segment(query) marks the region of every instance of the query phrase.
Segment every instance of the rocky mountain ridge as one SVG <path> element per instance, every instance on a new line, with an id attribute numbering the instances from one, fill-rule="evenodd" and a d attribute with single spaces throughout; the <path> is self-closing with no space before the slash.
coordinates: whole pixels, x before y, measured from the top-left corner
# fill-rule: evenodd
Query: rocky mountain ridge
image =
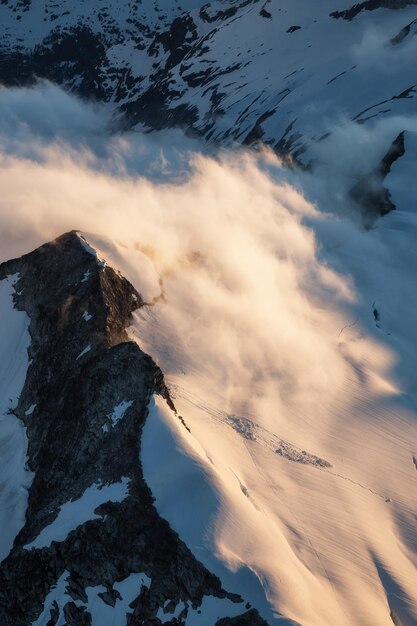
<path id="1" fill-rule="evenodd" d="M 140 438 L 152 394 L 160 394 L 172 405 L 160 369 L 136 344 L 129 341 L 125 331 L 132 311 L 143 304 L 132 285 L 96 256 L 93 249 L 75 232 L 71 232 L 21 258 L 0 265 L 0 281 L 11 275 L 19 275 L 15 287 L 15 307 L 28 313 L 30 320 L 30 363 L 23 391 L 13 412 L 26 426 L 28 440 L 27 463 L 34 476 L 29 491 L 25 524 L 16 538 L 11 552 L 0 566 L 0 623 L 5 626 L 53 626 L 64 623 L 70 626 L 97 626 L 105 609 L 107 619 L 130 625 L 189 624 L 188 617 L 201 611 L 202 598 L 211 597 L 240 605 L 242 616 L 235 622 L 225 618 L 220 624 L 264 625 L 256 610 L 242 604 L 242 598 L 223 589 L 220 580 L 204 567 L 158 514 L 153 504 L 153 497 L 142 476 L 140 461 Z M 62 521 L 65 510 L 70 514 L 69 521 Z"/>

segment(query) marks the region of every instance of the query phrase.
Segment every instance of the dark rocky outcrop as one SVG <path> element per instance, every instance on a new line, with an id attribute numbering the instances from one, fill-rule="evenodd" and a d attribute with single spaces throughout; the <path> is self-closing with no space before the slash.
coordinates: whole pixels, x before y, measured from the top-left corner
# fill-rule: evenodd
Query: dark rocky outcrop
<path id="1" fill-rule="evenodd" d="M 368 0 L 355 4 L 350 8 L 345 10 L 332 12 L 330 15 L 337 19 L 341 18 L 350 21 L 356 17 L 360 13 L 364 10 L 370 11 L 382 8 L 394 10 L 398 10 L 413 5 L 417 5 L 417 0 Z"/>
<path id="2" fill-rule="evenodd" d="M 115 606 L 120 594 L 112 585 L 134 573 L 145 573 L 152 581 L 149 588 L 139 587 L 126 622 L 129 626 L 160 624 L 156 611 L 168 602 L 175 608 L 180 600 L 186 606 L 181 616 L 164 623 L 185 624 L 188 606 L 198 607 L 205 595 L 239 600 L 223 589 L 220 581 L 201 564 L 157 512 L 152 495 L 143 478 L 140 462 L 141 432 L 146 419 L 151 394 L 161 394 L 171 403 L 160 368 L 125 334 L 132 311 L 142 305 L 142 300 L 131 284 L 90 252 L 77 233 L 71 232 L 21 258 L 0 265 L 0 279 L 19 272 L 14 304 L 30 316 L 30 363 L 24 388 L 14 412 L 26 424 L 28 439 L 28 465 L 35 475 L 29 493 L 26 522 L 16 539 L 12 551 L 0 566 L 0 625 L 5 626 L 27 626 L 37 619 L 43 609 L 45 598 L 62 574 L 67 571 L 66 593 L 70 600 L 60 607 L 55 600 L 51 605 L 48 626 L 53 626 L 63 614 L 68 626 L 90 626 L 91 618 L 87 605 L 86 587 L 105 586 L 100 598 L 108 606 Z M 107 502 L 96 509 L 97 518 L 86 522 L 71 531 L 63 542 L 53 541 L 49 547 L 24 549 L 56 516 L 64 503 L 81 497 L 89 486 L 119 483 L 123 476 L 129 480 L 128 496 L 121 502 Z M 132 402 L 124 417 L 111 428 L 104 428 L 114 407 L 124 399 Z M 27 408 L 36 405 L 29 416 Z M 251 623 L 258 624 L 255 613 Z"/>
<path id="3" fill-rule="evenodd" d="M 76 85 L 76 91 L 80 96 L 102 100 L 106 99 L 105 89 L 103 84 L 105 79 L 103 71 L 105 64 L 105 43 L 102 37 L 84 25 L 80 24 L 66 32 L 54 31 L 33 49 L 29 54 L 16 49 L 11 51 L 0 48 L 0 81 L 7 86 L 33 85 L 40 77 L 61 84 L 66 84 L 70 89 Z"/>
<path id="4" fill-rule="evenodd" d="M 412 26 L 416 24 L 417 20 L 414 20 L 408 24 L 400 30 L 398 34 L 391 39 L 390 42 L 392 46 L 396 46 L 402 43 L 410 34 Z"/>
<path id="5" fill-rule="evenodd" d="M 260 617 L 256 610 L 252 609 L 242 615 L 234 618 L 224 618 L 220 620 L 216 623 L 216 626 L 267 626 L 265 621 Z"/>
<path id="6" fill-rule="evenodd" d="M 213 8 L 209 3 L 208 3 L 201 8 L 199 14 L 200 18 L 204 21 L 208 23 L 212 23 L 221 20 L 225 20 L 233 17 L 237 14 L 240 9 L 245 7 L 249 5 L 257 3 L 260 0 L 241 0 L 224 9 L 218 9 L 216 4 Z"/>
<path id="7" fill-rule="evenodd" d="M 391 200 L 391 193 L 384 185 L 384 181 L 390 172 L 393 164 L 405 154 L 405 133 L 401 132 L 392 143 L 388 151 L 376 169 L 359 181 L 350 191 L 350 195 L 355 202 L 361 207 L 366 227 L 371 226 L 377 217 L 383 216 L 390 212 L 396 208 L 394 204 Z"/>

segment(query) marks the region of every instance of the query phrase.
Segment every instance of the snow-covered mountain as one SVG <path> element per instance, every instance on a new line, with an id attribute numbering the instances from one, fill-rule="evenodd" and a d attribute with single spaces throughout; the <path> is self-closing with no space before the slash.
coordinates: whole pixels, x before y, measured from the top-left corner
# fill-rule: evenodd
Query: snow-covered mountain
<path id="1" fill-rule="evenodd" d="M 156 0 L 152 2 L 120 1 L 97 2 L 2 0 L 0 7 L 0 80 L 9 85 L 26 83 L 43 77 L 63 85 L 78 94 L 108 102 L 127 127 L 137 125 L 152 129 L 179 125 L 204 137 L 209 142 L 252 144 L 262 140 L 281 154 L 289 154 L 307 164 L 311 161 L 310 144 L 325 141 L 335 126 L 353 121 L 366 126 L 389 116 L 405 116 L 415 109 L 416 69 L 412 60 L 416 54 L 417 8 L 415 1 L 385 0 L 358 3 L 352 9 L 347 0 L 323 0 L 313 6 L 310 0 L 217 0 L 213 2 Z"/>
<path id="2" fill-rule="evenodd" d="M 107 0 L 0 0 L 0 261 L 0 454 L 0 626 L 381 626 L 417 626 L 417 487 L 416 270 L 417 70 L 417 0 L 369 0 L 352 5 L 348 0 Z"/>

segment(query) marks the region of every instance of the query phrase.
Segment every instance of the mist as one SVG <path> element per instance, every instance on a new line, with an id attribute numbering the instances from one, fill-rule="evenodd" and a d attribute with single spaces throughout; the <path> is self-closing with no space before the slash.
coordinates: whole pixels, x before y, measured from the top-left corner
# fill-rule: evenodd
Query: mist
<path id="1" fill-rule="evenodd" d="M 207 473 L 216 472 L 220 506 L 213 540 L 218 556 L 232 569 L 249 566 L 265 584 L 272 607 L 307 625 L 365 623 L 377 614 L 381 625 L 388 626 L 387 593 L 376 573 L 373 553 L 385 564 L 409 601 L 409 615 L 415 615 L 416 597 L 410 583 L 413 555 L 401 538 L 400 517 L 416 532 L 416 523 L 410 515 L 409 444 L 415 437 L 414 351 L 410 342 L 417 326 L 417 297 L 410 291 L 417 260 L 410 248 L 415 232 L 413 211 L 400 210 L 365 232 L 358 211 L 347 198 L 352 181 L 368 162 L 371 171 L 399 128 L 415 131 L 415 121 L 402 118 L 379 122 L 366 130 L 341 124 L 316 151 L 320 162 L 315 173 L 287 171 L 274 154 L 266 150 L 256 153 L 236 149 L 215 154 L 178 132 L 147 135 L 136 133 L 116 134 L 104 109 L 78 101 L 51 85 L 43 84 L 32 90 L 0 90 L 0 260 L 20 255 L 68 230 L 78 229 L 108 262 L 128 277 L 148 304 L 136 313 L 130 334 L 161 366 L 174 401 L 205 453 L 199 460 Z M 298 449 L 325 459 L 333 470 L 308 469 L 261 451 L 257 476 L 242 444 L 224 452 L 213 434 L 218 415 L 243 417 Z M 236 485 L 238 496 L 230 497 L 233 471 L 255 496 L 251 502 Z M 306 549 L 293 530 L 296 525 L 315 547 Z M 392 171 L 393 188 L 402 189 L 400 165 Z M 327 576 L 311 574 L 318 558 Z M 236 531 L 230 510 L 241 519 L 241 530 Z M 375 533 L 375 516 L 382 531 Z"/>

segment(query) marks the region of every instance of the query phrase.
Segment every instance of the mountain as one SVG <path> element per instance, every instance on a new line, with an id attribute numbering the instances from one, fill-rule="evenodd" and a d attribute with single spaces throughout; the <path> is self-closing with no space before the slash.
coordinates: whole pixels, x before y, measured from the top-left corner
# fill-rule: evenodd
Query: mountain
<path id="1" fill-rule="evenodd" d="M 346 0 L 324 0 L 313 7 L 309 0 L 217 0 L 206 4 L 199 0 L 142 2 L 138 0 L 75 3 L 70 0 L 33 2 L 29 0 L 2 0 L 0 7 L 0 80 L 7 85 L 23 85 L 44 78 L 62 85 L 76 94 L 108 103 L 118 124 L 126 128 L 159 129 L 178 125 L 212 143 L 224 145 L 265 143 L 281 155 L 311 167 L 316 145 L 327 140 L 335 127 L 353 122 L 357 125 L 371 126 L 378 120 L 406 116 L 415 110 L 414 97 L 417 81 L 413 64 L 406 61 L 414 54 L 417 26 L 417 7 L 414 1 L 368 1 L 349 6 Z"/>
<path id="2" fill-rule="evenodd" d="M 237 594 L 224 590 L 219 578 L 207 571 L 156 510 L 152 494 L 144 480 L 140 460 L 142 432 L 153 396 L 160 397 L 175 411 L 159 367 L 125 334 L 132 312 L 144 304 L 133 286 L 98 257 L 82 237 L 73 231 L 23 257 L 0 265 L 0 282 L 2 311 L 1 346 L 2 400 L 0 431 L 1 448 L 7 450 L 1 488 L 2 526 L 8 528 L 1 541 L 0 592 L 0 621 L 3 626 L 53 626 L 64 623 L 70 626 L 122 624 L 128 615 L 128 624 L 234 624 L 262 626 L 266 622 Z M 10 382 L 14 380 L 13 398 Z"/>
<path id="3" fill-rule="evenodd" d="M 389 626 L 417 626 L 417 522 L 415 498 L 417 476 L 416 293 L 416 207 L 417 127 L 416 108 L 417 0 L 320 0 L 107 0 L 0 0 L 0 291 L 0 626 Z"/>

